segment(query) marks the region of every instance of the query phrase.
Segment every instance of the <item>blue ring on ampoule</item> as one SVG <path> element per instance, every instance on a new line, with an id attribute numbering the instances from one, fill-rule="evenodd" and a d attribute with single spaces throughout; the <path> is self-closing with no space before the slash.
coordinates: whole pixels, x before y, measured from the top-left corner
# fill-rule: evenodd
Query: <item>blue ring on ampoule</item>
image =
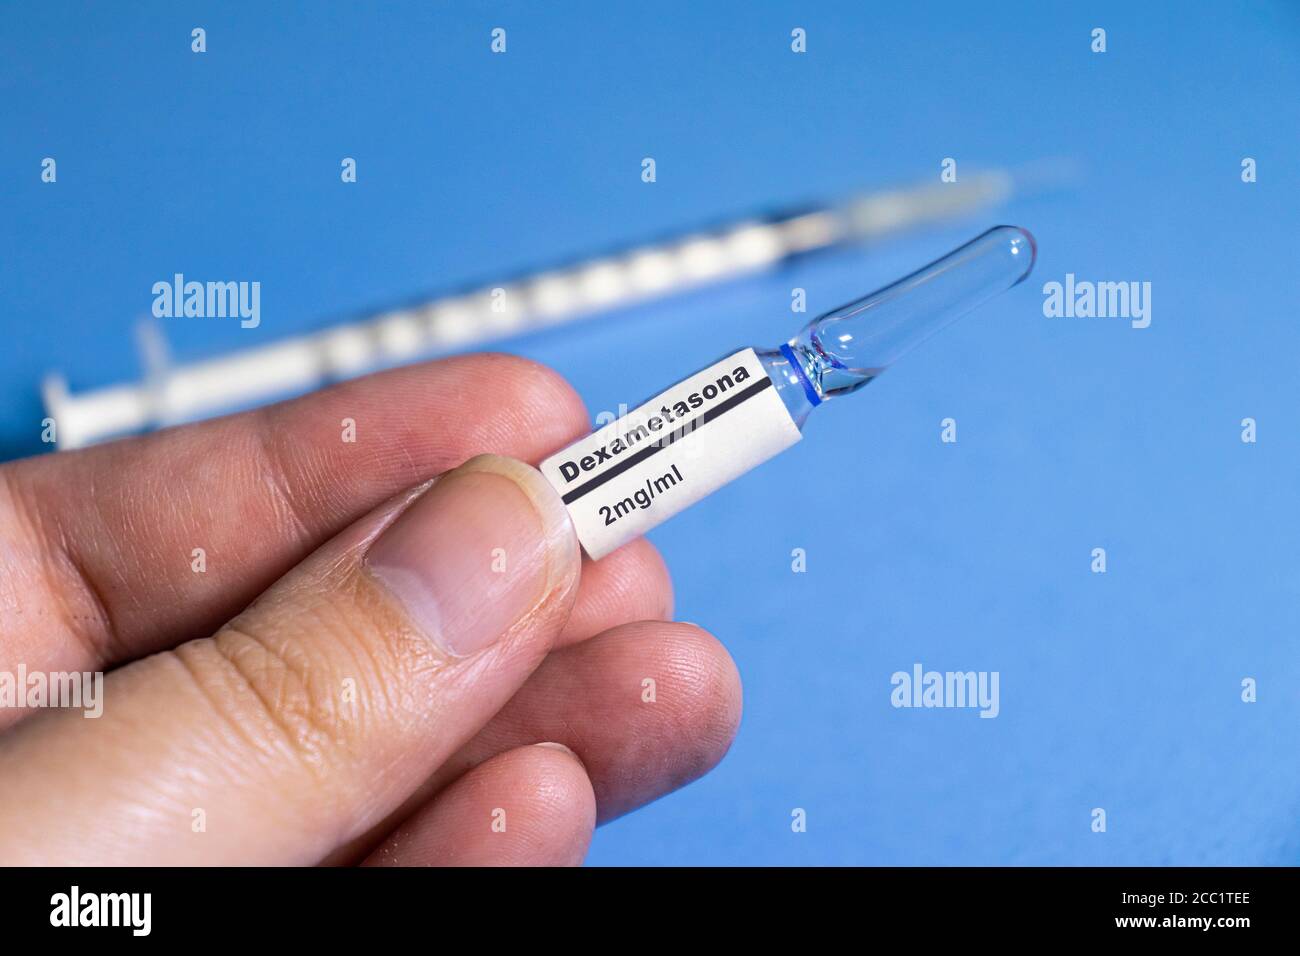
<path id="1" fill-rule="evenodd" d="M 813 406 L 820 405 L 822 399 L 813 385 L 793 351 L 788 344 L 782 344 L 779 348 L 780 353 L 785 357 L 797 374 L 800 382 L 807 397 Z"/>

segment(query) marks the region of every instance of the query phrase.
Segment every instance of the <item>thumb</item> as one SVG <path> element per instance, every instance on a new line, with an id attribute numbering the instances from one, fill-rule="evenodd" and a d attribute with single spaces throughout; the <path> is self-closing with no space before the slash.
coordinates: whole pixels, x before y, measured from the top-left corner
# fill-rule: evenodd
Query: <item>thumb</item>
<path id="1" fill-rule="evenodd" d="M 503 706 L 547 654 L 572 605 L 581 563 L 576 538 L 560 498 L 535 469 L 510 459 L 482 455 L 360 521 L 314 553 L 212 638 L 195 641 L 113 672 L 105 682 L 103 718 L 85 721 L 76 711 L 22 724 L 0 742 L 0 821 L 23 821 L 22 834 L 0 822 L 0 861 L 40 858 L 48 862 L 305 864 L 315 862 L 382 821 Z"/>

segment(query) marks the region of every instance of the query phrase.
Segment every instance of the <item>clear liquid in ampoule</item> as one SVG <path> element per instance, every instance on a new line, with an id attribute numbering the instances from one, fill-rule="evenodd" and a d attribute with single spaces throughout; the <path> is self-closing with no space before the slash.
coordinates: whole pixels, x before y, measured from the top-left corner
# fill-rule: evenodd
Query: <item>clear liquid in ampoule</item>
<path id="1" fill-rule="evenodd" d="M 760 352 L 763 362 L 797 424 L 801 427 L 811 409 L 822 401 L 861 389 L 907 353 L 963 315 L 1022 281 L 1032 270 L 1037 250 L 1031 233 L 1015 226 L 997 226 L 921 269 L 865 297 L 816 318 L 779 350 Z"/>

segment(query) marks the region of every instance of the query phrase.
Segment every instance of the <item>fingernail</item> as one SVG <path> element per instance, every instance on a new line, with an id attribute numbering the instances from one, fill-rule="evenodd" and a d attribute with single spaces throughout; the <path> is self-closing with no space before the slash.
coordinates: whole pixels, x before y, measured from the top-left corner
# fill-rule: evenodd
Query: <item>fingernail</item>
<path id="1" fill-rule="evenodd" d="M 533 746 L 558 751 L 567 754 L 575 759 L 579 759 L 576 753 L 570 747 L 558 742 L 548 741 L 534 744 Z"/>
<path id="2" fill-rule="evenodd" d="M 578 544 L 562 502 L 537 471 L 519 462 L 496 456 L 479 456 L 443 476 L 411 505 L 372 543 L 365 561 L 371 573 L 402 605 L 413 623 L 452 656 L 468 656 L 492 644 L 578 572 Z"/>

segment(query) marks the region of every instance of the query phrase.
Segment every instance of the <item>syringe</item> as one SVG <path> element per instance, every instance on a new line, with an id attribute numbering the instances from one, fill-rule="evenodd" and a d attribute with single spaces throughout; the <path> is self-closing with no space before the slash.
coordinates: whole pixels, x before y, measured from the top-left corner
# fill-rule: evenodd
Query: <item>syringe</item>
<path id="1" fill-rule="evenodd" d="M 543 462 L 541 471 L 562 496 L 586 553 L 598 559 L 798 441 L 810 412 L 824 401 L 859 390 L 911 350 L 961 316 L 1024 280 L 1033 268 L 1037 250 L 1032 235 L 1019 227 L 998 226 L 915 272 L 863 298 L 818 317 L 785 344 L 773 349 L 745 348 L 714 363 Z"/>
<path id="2" fill-rule="evenodd" d="M 545 270 L 451 295 L 429 299 L 318 332 L 188 364 L 171 364 L 160 326 L 146 321 L 138 331 L 146 372 L 143 380 L 73 394 L 62 375 L 47 375 L 42 388 L 47 415 L 56 422 L 59 449 L 78 448 L 127 433 L 200 419 L 294 394 L 380 368 L 539 329 L 561 325 L 594 314 L 750 275 L 797 257 L 854 242 L 872 242 L 915 227 L 983 210 L 1013 194 L 1045 189 L 1065 176 L 1051 165 L 967 173 L 958 182 L 933 182 L 859 195 L 838 203 L 782 212 L 607 255 L 569 267 Z"/>

